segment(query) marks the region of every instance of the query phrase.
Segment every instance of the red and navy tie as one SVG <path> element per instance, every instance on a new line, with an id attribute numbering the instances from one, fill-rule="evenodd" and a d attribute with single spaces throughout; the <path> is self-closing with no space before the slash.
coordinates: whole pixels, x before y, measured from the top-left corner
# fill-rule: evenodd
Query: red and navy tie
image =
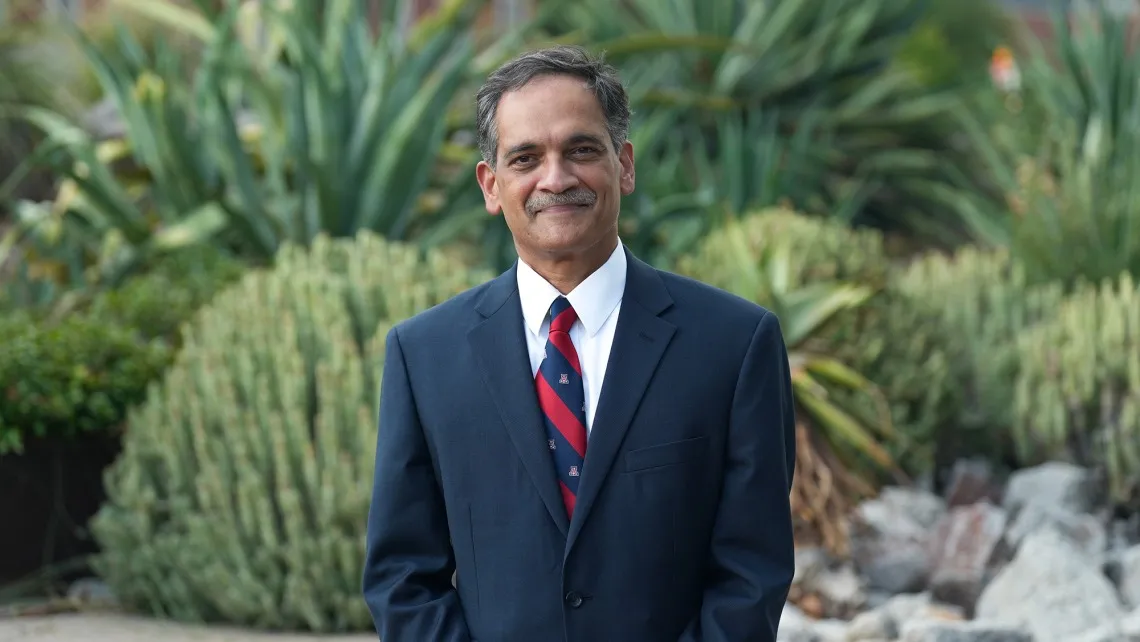
<path id="1" fill-rule="evenodd" d="M 575 504 L 579 479 L 582 471 L 587 441 L 584 389 L 580 362 L 568 331 L 578 317 L 568 300 L 560 296 L 553 303 L 550 310 L 551 322 L 544 356 L 535 378 L 539 403 L 544 416 L 549 448 L 558 474 L 561 492 L 568 516 L 572 516 Z"/>

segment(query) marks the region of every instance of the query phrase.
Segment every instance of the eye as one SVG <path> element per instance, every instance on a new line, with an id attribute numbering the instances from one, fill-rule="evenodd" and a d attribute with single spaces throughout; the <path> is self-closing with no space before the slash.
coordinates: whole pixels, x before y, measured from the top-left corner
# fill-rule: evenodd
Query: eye
<path id="1" fill-rule="evenodd" d="M 573 149 L 571 153 L 576 156 L 591 155 L 597 153 L 596 148 L 589 146 L 580 146 Z"/>
<path id="2" fill-rule="evenodd" d="M 521 164 L 527 164 L 534 158 L 528 154 L 520 154 L 512 159 L 510 163 L 513 166 Z"/>

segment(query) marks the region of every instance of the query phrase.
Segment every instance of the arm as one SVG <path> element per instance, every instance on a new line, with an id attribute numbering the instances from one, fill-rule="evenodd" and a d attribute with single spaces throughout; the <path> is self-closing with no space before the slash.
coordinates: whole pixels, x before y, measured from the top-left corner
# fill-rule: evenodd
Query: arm
<path id="1" fill-rule="evenodd" d="M 363 594 L 382 642 L 470 642 L 470 636 L 452 579 L 454 564 L 443 500 L 420 422 L 396 328 L 387 334 L 385 363 L 382 378 L 373 490 L 367 525 L 365 562 L 363 572 Z"/>
<path id="2" fill-rule="evenodd" d="M 680 642 L 774 642 L 794 572 L 794 560 L 790 498 L 790 492 L 795 460 L 795 426 L 788 356 L 777 317 L 769 312 L 761 318 L 743 361 L 731 409 L 725 477 L 711 542 L 709 573 L 700 614 L 687 627 Z"/>

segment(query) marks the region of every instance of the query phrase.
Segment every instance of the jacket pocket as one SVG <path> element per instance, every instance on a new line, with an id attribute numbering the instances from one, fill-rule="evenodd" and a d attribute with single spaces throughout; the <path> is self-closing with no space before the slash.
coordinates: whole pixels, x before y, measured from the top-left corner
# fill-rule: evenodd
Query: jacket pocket
<path id="1" fill-rule="evenodd" d="M 702 454 L 708 446 L 709 436 L 701 436 L 693 438 L 661 444 L 625 452 L 625 472 L 633 472 L 653 469 L 683 463 L 692 459 Z"/>

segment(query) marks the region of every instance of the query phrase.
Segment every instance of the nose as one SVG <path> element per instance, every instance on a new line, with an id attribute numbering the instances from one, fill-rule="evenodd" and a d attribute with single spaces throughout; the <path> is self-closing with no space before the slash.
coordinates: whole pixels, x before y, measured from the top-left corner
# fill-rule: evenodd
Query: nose
<path id="1" fill-rule="evenodd" d="M 556 194 L 564 192 L 579 185 L 579 181 L 568 166 L 564 159 L 557 157 L 545 163 L 540 179 L 536 187 L 541 190 Z"/>

